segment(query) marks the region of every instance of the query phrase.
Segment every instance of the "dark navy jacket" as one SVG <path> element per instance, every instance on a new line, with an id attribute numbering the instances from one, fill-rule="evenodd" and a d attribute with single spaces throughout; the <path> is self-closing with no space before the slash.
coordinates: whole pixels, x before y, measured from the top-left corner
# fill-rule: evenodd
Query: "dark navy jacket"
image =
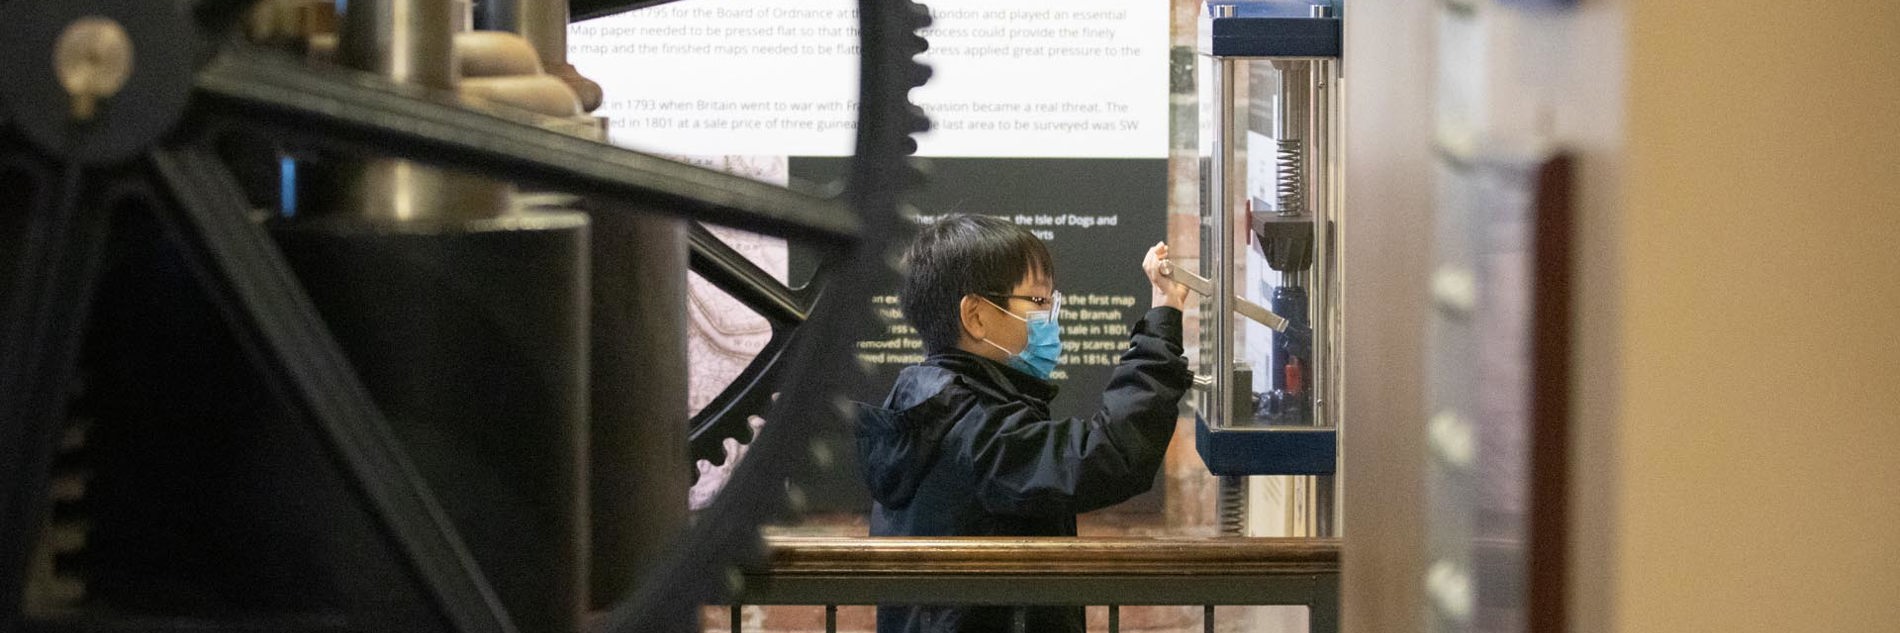
<path id="1" fill-rule="evenodd" d="M 1077 514 L 1113 505 L 1149 489 L 1175 429 L 1178 403 L 1192 379 L 1183 357 L 1181 311 L 1156 307 L 1133 327 L 1130 347 L 1112 373 L 1096 413 L 1086 418 L 1052 419 L 1048 404 L 1057 392 L 1053 385 L 988 359 L 958 350 L 946 350 L 902 371 L 882 407 L 859 407 L 858 449 L 865 479 L 875 501 L 871 519 L 872 536 L 1075 536 Z M 1010 608 L 884 605 L 878 612 L 879 633 L 1010 631 Z M 1037 608 L 1028 610 L 1027 632 L 1083 631 L 1081 608 Z"/>

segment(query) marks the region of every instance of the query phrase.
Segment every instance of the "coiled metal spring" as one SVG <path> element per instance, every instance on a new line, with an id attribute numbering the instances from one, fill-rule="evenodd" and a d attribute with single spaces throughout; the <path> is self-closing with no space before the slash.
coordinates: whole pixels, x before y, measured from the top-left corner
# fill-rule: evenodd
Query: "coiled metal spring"
<path id="1" fill-rule="evenodd" d="M 1248 491 L 1247 486 L 1247 478 L 1243 476 L 1221 476 L 1218 482 L 1218 510 L 1221 534 L 1225 536 L 1245 536 Z"/>
<path id="2" fill-rule="evenodd" d="M 1278 212 L 1283 215 L 1291 215 L 1303 213 L 1305 209 L 1304 156 L 1304 144 L 1302 139 L 1278 139 L 1276 156 L 1277 166 L 1277 177 L 1276 196 L 1278 204 Z"/>

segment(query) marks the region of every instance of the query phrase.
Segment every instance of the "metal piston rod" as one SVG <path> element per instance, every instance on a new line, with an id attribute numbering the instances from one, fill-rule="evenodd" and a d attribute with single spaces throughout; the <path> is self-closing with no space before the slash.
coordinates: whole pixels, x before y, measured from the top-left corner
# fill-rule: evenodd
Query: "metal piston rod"
<path id="1" fill-rule="evenodd" d="M 1288 296 L 1305 299 L 1305 323 L 1310 329 L 1310 352 L 1305 370 L 1311 401 L 1311 424 L 1322 427 L 1337 424 L 1334 401 L 1327 396 L 1335 369 L 1329 342 L 1334 276 L 1330 265 L 1333 221 L 1327 188 L 1331 185 L 1328 169 L 1332 61 L 1322 58 L 1272 59 L 1277 95 L 1272 104 L 1272 127 L 1276 163 L 1274 215 L 1280 218 L 1299 219 L 1297 225 L 1310 232 L 1311 262 L 1270 257 L 1277 265 L 1293 262 L 1279 271 L 1279 286 L 1297 290 Z M 1295 502 L 1287 522 L 1290 535 L 1333 536 L 1333 478 L 1329 476 L 1296 476 L 1289 481 Z"/>
<path id="2" fill-rule="evenodd" d="M 1331 120 L 1334 62 L 1324 58 L 1291 62 L 1284 76 L 1282 104 L 1287 108 L 1286 133 L 1303 135 L 1298 161 L 1302 199 L 1312 217 L 1314 262 L 1310 272 L 1309 311 L 1312 332 L 1311 363 L 1312 423 L 1316 426 L 1338 425 L 1338 406 L 1330 394 L 1336 383 L 1335 350 L 1331 345 L 1336 279 L 1333 268 L 1333 211 L 1330 194 Z M 1296 517 L 1305 534 L 1315 536 L 1335 536 L 1335 479 L 1330 476 L 1303 477 L 1296 487 L 1302 494 L 1306 515 Z M 1289 281 L 1305 282 L 1308 274 L 1290 275 Z"/>
<path id="3" fill-rule="evenodd" d="M 338 58 L 344 65 L 384 76 L 394 81 L 452 91 L 456 84 L 452 2 L 448 0 L 356 0 L 348 5 L 339 37 Z M 359 165 L 345 167 L 340 177 L 346 192 L 336 203 L 315 211 L 328 215 L 346 215 L 374 221 L 403 222 L 492 218 L 505 214 L 509 208 L 511 187 L 471 175 L 429 167 L 406 160 L 379 157 L 366 159 Z"/>

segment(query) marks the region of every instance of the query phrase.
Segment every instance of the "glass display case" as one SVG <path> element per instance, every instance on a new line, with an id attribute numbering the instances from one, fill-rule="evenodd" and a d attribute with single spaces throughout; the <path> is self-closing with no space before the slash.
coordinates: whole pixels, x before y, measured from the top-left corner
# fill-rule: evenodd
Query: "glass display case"
<path id="1" fill-rule="evenodd" d="M 1337 438 L 1339 279 L 1334 234 L 1339 215 L 1337 137 L 1341 21 L 1335 4 L 1273 1 L 1212 2 L 1202 6 L 1197 63 L 1200 108 L 1198 148 L 1202 183 L 1199 270 L 1170 272 L 1200 292 L 1201 336 L 1196 364 L 1201 454 L 1216 475 L 1330 475 L 1336 470 Z"/>

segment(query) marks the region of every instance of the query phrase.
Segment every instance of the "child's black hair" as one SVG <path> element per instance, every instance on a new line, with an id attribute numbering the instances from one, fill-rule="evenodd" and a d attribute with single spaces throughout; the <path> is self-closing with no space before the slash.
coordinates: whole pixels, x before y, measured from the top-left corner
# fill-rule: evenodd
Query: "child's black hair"
<path id="1" fill-rule="evenodd" d="M 907 272 L 900 294 L 901 308 L 906 319 L 919 334 L 927 353 L 935 353 L 954 347 L 961 337 L 960 302 L 965 295 L 993 296 L 1009 294 L 1017 284 L 1033 273 L 1054 280 L 1054 263 L 1045 243 L 1027 230 L 1008 220 L 982 215 L 952 214 L 922 228 L 904 256 Z"/>

